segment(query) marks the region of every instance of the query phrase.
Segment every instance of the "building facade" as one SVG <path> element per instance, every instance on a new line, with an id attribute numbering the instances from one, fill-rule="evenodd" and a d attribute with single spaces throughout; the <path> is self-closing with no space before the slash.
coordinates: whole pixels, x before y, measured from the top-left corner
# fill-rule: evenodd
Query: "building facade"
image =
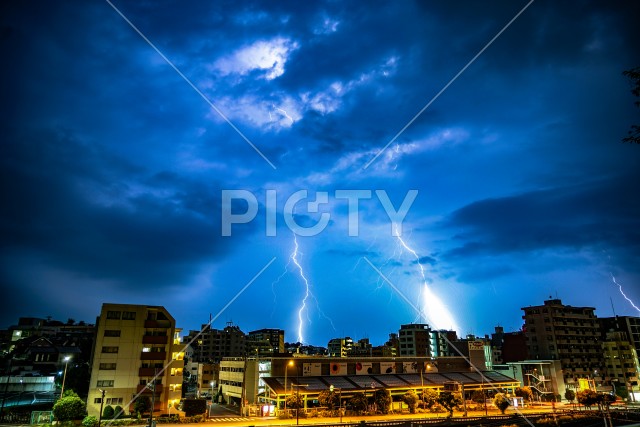
<path id="1" fill-rule="evenodd" d="M 247 354 L 251 356 L 266 357 L 272 357 L 274 354 L 285 353 L 284 340 L 284 330 L 280 329 L 259 329 L 261 330 L 250 331 L 247 335 Z"/>
<path id="2" fill-rule="evenodd" d="M 93 355 L 91 377 L 87 402 L 88 414 L 98 416 L 101 405 L 121 406 L 126 413 L 131 413 L 136 399 L 142 396 L 149 397 L 155 402 L 154 411 L 159 414 L 167 413 L 179 403 L 182 393 L 184 359 L 179 334 L 180 330 L 176 328 L 175 321 L 165 308 L 158 306 L 118 304 L 103 304 L 100 315 L 97 320 L 97 331 Z M 170 411 L 176 413 L 175 408 Z"/>
<path id="3" fill-rule="evenodd" d="M 524 328 L 528 353 L 532 359 L 549 360 L 560 360 L 565 383 L 570 387 L 577 388 L 579 379 L 593 379 L 597 385 L 602 385 L 604 381 L 603 370 L 604 363 L 600 339 L 601 335 L 599 319 L 595 316 L 593 307 L 574 307 L 562 304 L 560 299 L 545 300 L 543 305 L 526 307 L 522 308 L 524 312 L 523 318 L 525 322 Z"/>
<path id="4" fill-rule="evenodd" d="M 427 324 L 406 324 L 401 326 L 398 334 L 399 346 L 399 356 L 431 357 L 431 330 Z"/>

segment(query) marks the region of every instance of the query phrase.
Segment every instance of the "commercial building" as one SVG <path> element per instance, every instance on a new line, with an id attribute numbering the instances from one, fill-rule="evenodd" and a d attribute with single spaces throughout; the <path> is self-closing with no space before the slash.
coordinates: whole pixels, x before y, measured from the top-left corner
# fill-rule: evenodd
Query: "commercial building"
<path id="1" fill-rule="evenodd" d="M 559 396 L 564 399 L 566 388 L 563 377 L 561 364 L 559 360 L 525 360 L 517 362 L 511 362 L 500 365 L 494 365 L 493 369 L 517 380 L 524 386 L 530 387 L 534 395 L 534 400 L 542 400 L 551 401 Z"/>
<path id="2" fill-rule="evenodd" d="M 93 356 L 91 376 L 87 406 L 90 415 L 98 415 L 101 404 L 122 407 L 126 413 L 132 412 L 135 399 L 145 395 L 155 401 L 154 412 L 160 414 L 167 413 L 181 400 L 184 362 L 184 355 L 181 351 L 180 337 L 173 318 L 164 307 L 156 306 L 117 304 L 103 304 L 101 312 L 96 324 L 97 330 Z"/>
<path id="3" fill-rule="evenodd" d="M 461 357 L 447 357 L 432 359 L 416 357 L 377 358 L 373 357 L 351 358 L 328 357 L 321 358 L 303 357 L 271 359 L 270 375 L 260 378 L 266 385 L 265 393 L 258 393 L 258 404 L 262 405 L 263 414 L 269 408 L 284 409 L 284 399 L 292 394 L 300 393 L 306 409 L 314 405 L 320 392 L 328 390 L 333 386 L 334 391 L 338 391 L 345 402 L 356 393 L 372 393 L 381 388 L 387 389 L 395 398 L 404 395 L 408 390 L 425 389 L 443 390 L 448 383 L 464 384 L 464 391 L 469 397 L 474 390 L 491 390 L 498 388 L 511 391 L 520 386 L 520 382 L 499 372 L 485 371 L 481 374 L 472 369 L 467 360 Z M 247 386 L 245 394 L 251 389 Z"/>
<path id="4" fill-rule="evenodd" d="M 579 379 L 591 379 L 600 387 L 604 382 L 603 370 L 604 362 L 602 354 L 600 324 L 594 313 L 594 307 L 574 307 L 562 304 L 561 299 L 552 299 L 544 301 L 544 305 L 524 307 L 524 328 L 528 353 L 531 359 L 542 360 L 560 360 L 565 384 L 573 388 L 577 388 Z"/>

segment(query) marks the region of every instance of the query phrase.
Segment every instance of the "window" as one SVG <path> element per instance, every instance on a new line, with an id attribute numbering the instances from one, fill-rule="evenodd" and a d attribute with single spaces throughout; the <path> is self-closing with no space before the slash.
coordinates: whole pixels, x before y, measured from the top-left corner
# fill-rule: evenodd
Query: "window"
<path id="1" fill-rule="evenodd" d="M 114 397 L 112 398 L 106 398 L 106 404 L 109 405 L 121 405 L 123 402 L 123 398 L 121 397 L 118 398 Z"/>
<path id="2" fill-rule="evenodd" d="M 121 315 L 121 312 L 119 311 L 108 311 L 107 314 L 107 319 L 120 319 Z"/>
<path id="3" fill-rule="evenodd" d="M 100 363 L 99 368 L 101 370 L 116 370 L 116 363 Z"/>
<path id="4" fill-rule="evenodd" d="M 135 320 L 136 316 L 136 312 L 126 311 L 124 313 L 123 311 L 122 318 L 124 320 Z"/>
<path id="5" fill-rule="evenodd" d="M 102 400 L 102 398 L 95 398 L 94 401 L 95 404 L 100 404 Z"/>
<path id="6" fill-rule="evenodd" d="M 118 353 L 118 349 L 120 349 L 116 346 L 103 346 L 102 349 L 102 353 Z"/>
<path id="7" fill-rule="evenodd" d="M 97 387 L 113 387 L 114 383 L 114 380 L 98 380 L 97 383 Z"/>
<path id="8" fill-rule="evenodd" d="M 120 337 L 121 335 L 121 331 L 119 330 L 105 330 L 104 333 L 104 337 Z"/>

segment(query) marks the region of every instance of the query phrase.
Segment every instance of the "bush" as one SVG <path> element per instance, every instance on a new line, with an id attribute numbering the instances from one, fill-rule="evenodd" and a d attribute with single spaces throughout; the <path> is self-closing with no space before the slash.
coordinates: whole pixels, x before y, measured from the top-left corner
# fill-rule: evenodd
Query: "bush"
<path id="1" fill-rule="evenodd" d="M 103 409 L 102 419 L 109 420 L 113 419 L 115 414 L 114 408 L 110 405 L 106 405 Z"/>
<path id="2" fill-rule="evenodd" d="M 87 414 L 87 413 L 84 401 L 76 396 L 68 396 L 60 399 L 53 405 L 53 416 L 59 421 L 64 421 L 83 420 Z"/>
<path id="3" fill-rule="evenodd" d="M 123 417 L 124 415 L 124 411 L 122 407 L 120 406 L 116 406 L 114 410 L 114 418 L 118 419 Z"/>
<path id="4" fill-rule="evenodd" d="M 206 399 L 184 399 L 182 409 L 185 413 L 185 417 L 191 417 L 203 414 L 206 412 Z"/>
<path id="5" fill-rule="evenodd" d="M 83 427 L 97 427 L 98 423 L 98 419 L 94 416 L 90 415 L 92 416 L 87 416 L 83 419 L 82 423 Z"/>

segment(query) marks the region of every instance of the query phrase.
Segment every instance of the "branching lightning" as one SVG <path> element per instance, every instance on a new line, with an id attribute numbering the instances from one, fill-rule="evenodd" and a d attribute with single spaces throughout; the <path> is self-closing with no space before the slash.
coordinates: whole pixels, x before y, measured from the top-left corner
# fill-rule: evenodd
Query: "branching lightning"
<path id="1" fill-rule="evenodd" d="M 305 311 L 307 307 L 307 301 L 310 295 L 310 286 L 309 282 L 304 273 L 303 269 L 298 260 L 298 256 L 299 248 L 296 236 L 294 233 L 294 249 L 290 257 L 298 269 L 300 275 L 305 285 L 305 293 L 298 311 L 298 342 L 302 342 L 304 341 L 302 332 L 303 326 L 302 316 Z"/>
<path id="2" fill-rule="evenodd" d="M 613 283 L 619 287 L 619 290 L 623 297 L 630 303 L 633 308 L 640 312 L 640 308 L 638 308 L 630 298 L 625 294 L 621 285 L 617 282 L 612 272 L 611 274 L 610 272 Z"/>
<path id="3" fill-rule="evenodd" d="M 447 308 L 437 296 L 431 291 L 427 281 L 424 268 L 416 251 L 407 244 L 402 238 L 396 225 L 394 225 L 395 231 L 395 235 L 399 241 L 402 247 L 412 254 L 415 258 L 417 263 L 422 281 L 422 286 L 419 292 L 419 298 L 422 302 L 420 310 L 424 319 L 429 321 L 431 325 L 439 329 L 451 329 L 458 330 L 457 325 L 451 314 Z"/>

